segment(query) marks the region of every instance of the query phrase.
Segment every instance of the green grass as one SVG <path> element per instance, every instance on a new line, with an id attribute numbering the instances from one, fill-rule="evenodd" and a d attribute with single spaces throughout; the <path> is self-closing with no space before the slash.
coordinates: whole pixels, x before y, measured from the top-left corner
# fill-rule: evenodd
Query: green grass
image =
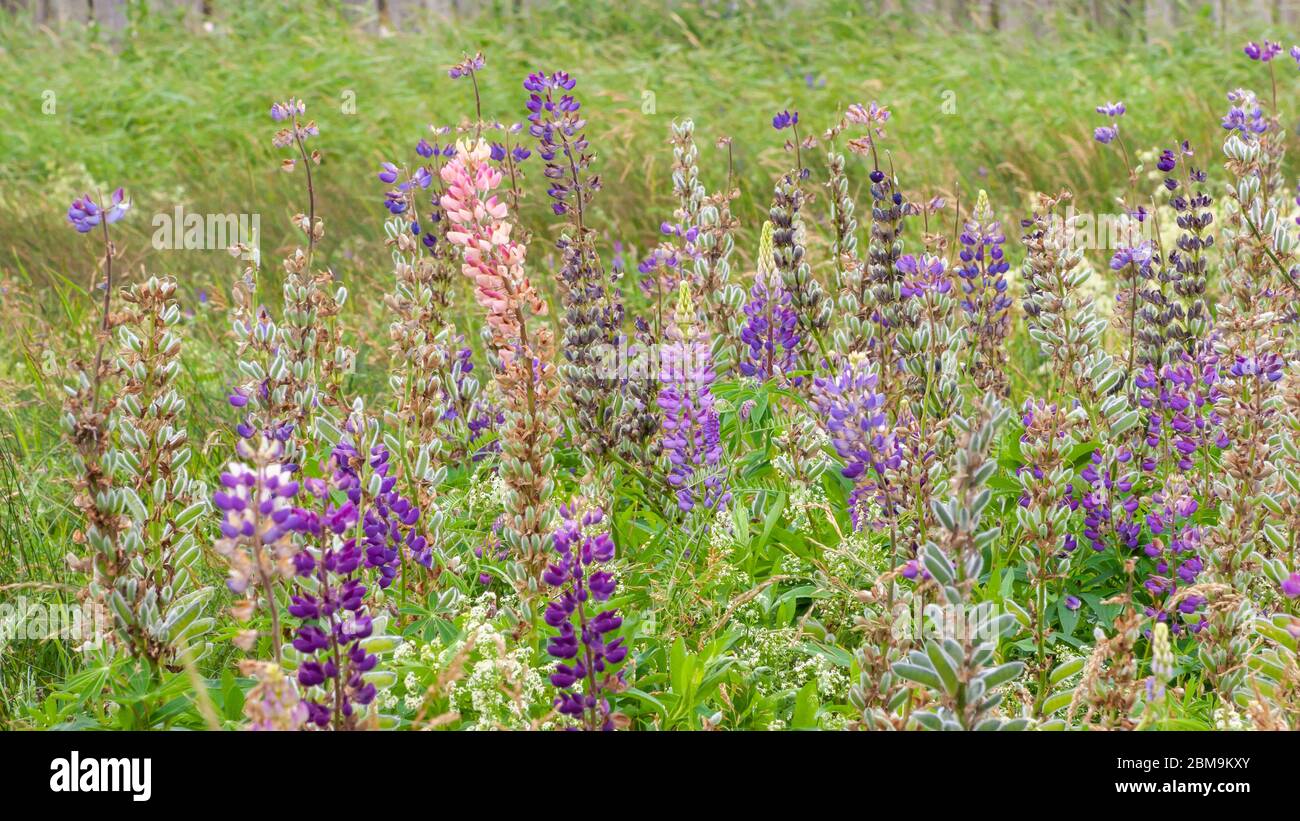
<path id="1" fill-rule="evenodd" d="M 322 212 L 329 222 L 328 261 L 347 277 L 371 275 L 383 193 L 372 172 L 384 158 L 405 157 L 430 123 L 455 124 L 471 106 L 469 85 L 449 81 L 443 70 L 466 50 L 484 49 L 489 65 L 482 79 L 485 114 L 508 122 L 523 117 L 521 80 L 528 70 L 564 68 L 576 75 L 605 181 L 596 220 L 609 237 L 644 249 L 670 208 L 670 152 L 664 149 L 669 125 L 674 118 L 693 117 L 704 144 L 725 133 L 735 138 L 736 170 L 743 184 L 739 215 L 749 224 L 766 208 L 773 177 L 788 164 L 769 116 L 783 108 L 798 108 L 805 134 L 821 132 L 848 102 L 877 99 L 894 109 L 889 145 L 906 186 L 916 192 L 988 189 L 999 209 L 1018 216 L 1031 192 L 1070 185 L 1093 207 L 1104 207 L 1122 172 L 1115 157 L 1091 145 L 1095 103 L 1122 98 L 1130 105 L 1124 127 L 1132 148 L 1163 146 L 1185 137 L 1208 146 L 1225 90 L 1248 81 L 1247 61 L 1223 59 L 1227 46 L 1207 21 L 1149 44 L 1094 33 L 1067 22 L 1046 39 L 950 30 L 902 19 L 876 20 L 855 3 L 832 1 L 793 13 L 747 3 L 735 16 L 685 2 L 669 12 L 650 4 L 554 3 L 541 12 L 489 14 L 425 32 L 379 37 L 349 24 L 323 4 L 312 15 L 261 4 L 237 5 L 210 35 L 169 16 L 136 11 L 131 27 L 119 36 L 77 29 L 59 34 L 6 23 L 0 31 L 0 185 L 0 259 L 7 268 L 20 263 L 38 281 L 84 274 L 84 253 L 61 227 L 64 201 L 83 190 L 121 184 L 133 192 L 139 211 L 121 236 L 132 268 L 169 269 L 195 288 L 221 285 L 231 269 L 223 254 L 148 254 L 149 217 L 181 203 L 194 212 L 261 212 L 268 256 L 290 240 L 285 218 L 300 207 L 298 187 L 277 173 L 267 110 L 271 101 L 294 94 L 306 99 L 323 132 Z M 705 152 L 709 185 L 721 185 L 726 164 Z M 541 230 L 547 209 L 535 198 L 524 222 Z M 356 114 L 339 112 L 346 92 L 355 93 Z M 55 113 L 41 113 L 46 91 L 54 94 Z"/>

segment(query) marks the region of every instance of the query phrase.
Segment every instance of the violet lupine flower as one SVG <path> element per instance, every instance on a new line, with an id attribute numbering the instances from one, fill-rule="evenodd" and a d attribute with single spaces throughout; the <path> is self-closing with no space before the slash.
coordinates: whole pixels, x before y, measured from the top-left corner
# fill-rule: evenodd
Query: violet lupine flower
<path id="1" fill-rule="evenodd" d="M 670 294 L 677 289 L 682 281 L 682 265 L 678 250 L 673 246 L 665 244 L 654 249 L 638 263 L 637 269 L 639 274 L 638 285 L 645 296 L 653 297 Z"/>
<path id="2" fill-rule="evenodd" d="M 799 121 L 799 115 L 797 111 L 791 112 L 786 110 L 780 112 L 773 117 L 772 122 L 773 127 L 777 130 L 783 130 L 795 126 Z"/>
<path id="3" fill-rule="evenodd" d="M 1169 149 L 1164 149 L 1157 161 L 1157 168 L 1164 173 L 1169 173 L 1173 171 L 1176 166 L 1177 160 L 1176 156 L 1173 150 Z"/>
<path id="4" fill-rule="evenodd" d="M 877 374 L 864 356 L 854 355 L 842 361 L 832 376 L 813 378 L 812 403 L 825 423 L 833 446 L 846 465 L 840 473 L 856 483 L 849 500 L 849 509 L 856 531 L 863 526 L 862 509 L 873 496 L 879 502 L 886 515 L 891 515 L 898 500 L 894 499 L 888 476 L 902 465 L 902 449 L 888 425 L 884 395 L 877 390 Z"/>
<path id="5" fill-rule="evenodd" d="M 577 83 L 567 72 L 557 71 L 551 74 L 531 73 L 523 85 L 530 95 L 526 103 L 530 134 L 539 140 L 539 155 L 545 164 L 545 175 L 549 182 L 547 193 L 553 199 L 552 210 L 557 215 L 565 215 L 574 207 L 581 213 L 601 184 L 599 175 L 585 175 L 593 157 L 588 151 L 590 145 L 582 131 L 587 122 L 579 114 L 581 105 L 570 92 Z"/>
<path id="6" fill-rule="evenodd" d="M 623 672 L 613 673 L 610 668 L 622 662 L 628 652 L 621 637 L 607 642 L 607 637 L 621 626 L 622 619 L 613 608 L 594 613 L 597 602 L 606 603 L 616 590 L 616 581 L 610 572 L 597 568 L 614 559 L 615 544 L 607 531 L 596 532 L 605 517 L 599 508 L 580 514 L 574 505 L 564 505 L 560 510 L 563 521 L 551 537 L 559 560 L 548 565 L 542 580 L 561 591 L 559 598 L 549 603 L 543 615 L 546 623 L 560 632 L 549 639 L 547 652 L 558 661 L 549 681 L 561 691 L 555 702 L 559 712 L 579 720 L 586 730 L 613 730 L 614 720 L 607 694 L 621 688 Z"/>
<path id="7" fill-rule="evenodd" d="M 1204 566 L 1199 549 L 1202 538 L 1202 529 L 1191 521 L 1198 508 L 1198 502 L 1190 494 L 1182 494 L 1173 499 L 1158 493 L 1153 498 L 1152 508 L 1145 519 L 1152 538 L 1143 549 L 1146 555 L 1156 560 L 1154 572 L 1142 583 L 1153 602 L 1145 607 L 1146 616 L 1168 624 L 1175 636 L 1187 630 L 1198 633 L 1207 622 L 1204 616 L 1192 623 L 1181 617 L 1193 615 L 1207 601 L 1203 596 L 1183 596 L 1175 606 L 1173 600 L 1180 589 L 1194 585 Z"/>
<path id="8" fill-rule="evenodd" d="M 376 666 L 378 657 L 367 652 L 361 641 L 373 634 L 373 623 L 365 608 L 364 599 L 367 589 L 361 580 L 353 577 L 362 560 L 355 539 L 348 539 L 340 548 L 325 548 L 319 561 L 305 553 L 299 572 L 304 576 L 314 575 L 318 583 L 316 591 L 293 596 L 288 612 L 304 622 L 297 630 L 292 646 L 307 658 L 298 666 L 297 681 L 304 689 L 309 721 L 323 727 L 333 725 L 337 730 L 351 727 L 356 717 L 356 708 L 371 704 L 376 694 L 375 684 L 364 681 L 364 674 Z M 327 529 L 340 536 L 352 523 L 344 519 Z M 319 688 L 321 695 L 315 696 L 310 688 Z"/>
<path id="9" fill-rule="evenodd" d="M 121 219 L 130 208 L 130 202 L 126 200 L 123 188 L 118 187 L 111 196 L 111 204 L 107 211 L 103 209 L 87 194 L 73 201 L 69 207 L 67 214 L 68 222 L 80 233 L 87 233 L 103 222 L 111 225 Z"/>
<path id="10" fill-rule="evenodd" d="M 340 444 L 332 455 L 335 468 L 330 480 L 307 480 L 306 487 L 316 498 L 319 509 L 298 511 L 304 533 L 320 545 L 319 550 L 302 549 L 293 559 L 298 577 L 313 578 L 311 587 L 303 586 L 290 598 L 289 614 L 302 621 L 291 644 L 304 657 L 296 672 L 311 723 L 340 730 L 353 727 L 356 721 L 356 708 L 371 704 L 377 691 L 374 684 L 366 682 L 363 675 L 376 667 L 377 657 L 367 652 L 361 641 L 373 634 L 373 623 L 363 600 L 368 588 L 356 575 L 365 559 L 354 533 L 358 520 L 359 480 L 350 468 L 356 454 L 350 445 Z M 330 501 L 330 491 L 342 491 L 348 499 L 340 505 Z"/>
<path id="11" fill-rule="evenodd" d="M 1280 43 L 1265 40 L 1262 45 L 1252 41 L 1246 44 L 1243 51 L 1252 61 L 1269 62 L 1282 51 L 1282 47 Z"/>
<path id="12" fill-rule="evenodd" d="M 1065 607 L 1072 611 L 1077 611 L 1081 605 L 1081 601 L 1077 596 L 1071 595 L 1067 595 L 1064 600 Z"/>
<path id="13" fill-rule="evenodd" d="M 974 355 L 975 380 L 977 387 L 1003 395 L 1006 389 L 1004 341 L 1010 327 L 1009 309 L 1012 303 L 1006 275 L 1010 267 L 1002 247 L 1006 239 L 999 222 L 995 218 L 986 193 L 980 190 L 971 218 L 965 224 L 959 239 L 961 247 L 957 273 L 963 296 L 961 302 L 965 326 Z"/>
<path id="14" fill-rule="evenodd" d="M 1119 271 L 1130 265 L 1134 266 L 1137 271 L 1144 273 L 1149 273 L 1154 257 L 1154 246 L 1150 240 L 1143 240 L 1135 246 L 1118 248 L 1110 262 L 1110 268 L 1115 271 Z"/>
<path id="15" fill-rule="evenodd" d="M 300 99 L 292 98 L 285 102 L 277 102 L 272 105 L 270 111 L 270 115 L 273 120 L 279 122 L 289 119 L 294 116 L 305 114 L 305 102 Z"/>
<path id="16" fill-rule="evenodd" d="M 1254 93 L 1240 88 L 1227 94 L 1231 107 L 1221 121 L 1222 127 L 1226 130 L 1239 132 L 1242 137 L 1251 137 L 1265 132 L 1270 128 Z"/>
<path id="17" fill-rule="evenodd" d="M 951 290 L 952 282 L 947 275 L 947 265 L 945 260 L 927 255 L 919 258 L 913 255 L 905 255 L 896 262 L 895 269 L 904 276 L 900 288 L 900 294 L 903 299 L 922 297 L 929 293 L 945 294 Z"/>
<path id="18" fill-rule="evenodd" d="M 1180 472 L 1194 471 L 1196 455 L 1207 458 L 1210 447 L 1225 448 L 1230 444 L 1215 406 L 1221 395 L 1218 356 L 1207 345 L 1196 360 L 1183 352 L 1178 362 L 1166 364 L 1158 373 L 1149 364 L 1135 376 L 1138 405 L 1149 412 L 1145 443 L 1153 454 L 1163 443 L 1171 447 L 1170 452 L 1176 459 L 1175 465 Z M 1156 468 L 1156 460 L 1148 456 L 1142 463 L 1143 471 L 1150 472 Z"/>
<path id="19" fill-rule="evenodd" d="M 1300 598 L 1300 572 L 1293 572 L 1281 583 L 1281 590 L 1286 597 L 1291 598 Z"/>
<path id="20" fill-rule="evenodd" d="M 1128 447 L 1122 447 L 1104 458 L 1102 449 L 1094 450 L 1088 465 L 1079 473 L 1085 485 L 1079 503 L 1085 509 L 1084 536 L 1088 539 L 1093 550 L 1101 552 L 1107 548 L 1107 537 L 1113 535 L 1125 547 L 1131 550 L 1137 549 L 1142 525 L 1134 519 L 1140 504 L 1140 498 L 1133 492 L 1137 476 L 1133 468 L 1134 454 Z"/>
<path id="21" fill-rule="evenodd" d="M 465 56 L 463 60 L 448 69 L 448 76 L 454 80 L 469 76 L 485 67 L 485 59 L 482 53 L 479 52 L 472 56 Z"/>
<path id="22" fill-rule="evenodd" d="M 667 342 L 662 350 L 660 379 L 662 387 L 655 399 L 662 413 L 663 445 L 668 464 L 668 482 L 674 490 L 680 510 L 690 513 L 699 503 L 706 509 L 720 509 L 730 502 L 731 494 L 726 485 L 726 467 L 722 463 L 723 449 L 720 437 L 720 421 L 710 387 L 715 377 L 712 366 L 710 346 L 698 333 L 688 284 L 682 281 L 674 318 L 666 331 Z"/>
<path id="23" fill-rule="evenodd" d="M 401 552 L 406 549 L 415 561 L 425 567 L 431 567 L 432 551 L 416 527 L 420 517 L 420 510 L 396 490 L 396 477 L 389 475 L 389 451 L 383 445 L 374 445 L 371 450 L 369 465 L 374 474 L 379 477 L 377 492 L 366 509 L 362 525 L 365 536 L 366 565 L 380 570 L 379 586 L 386 589 L 392 582 L 401 563 Z"/>
<path id="24" fill-rule="evenodd" d="M 297 118 L 305 114 L 306 107 L 303 99 L 291 98 L 287 101 L 274 103 L 271 108 L 271 118 L 278 122 L 292 120 L 291 128 L 283 128 L 272 137 L 272 145 L 278 148 L 286 148 L 298 141 L 305 143 L 311 138 L 319 135 L 319 128 L 313 120 L 303 124 L 298 123 Z M 293 168 L 293 161 L 286 159 L 286 168 Z"/>
<path id="25" fill-rule="evenodd" d="M 1119 135 L 1119 126 L 1115 121 L 1108 125 L 1094 128 L 1094 138 L 1098 143 L 1108 144 L 1114 141 Z M 1095 108 L 1096 112 L 1111 118 L 1117 118 L 1123 116 L 1126 112 L 1125 105 L 1121 102 L 1101 104 Z"/>
<path id="26" fill-rule="evenodd" d="M 802 338 L 798 332 L 798 316 L 791 306 L 791 296 L 785 289 L 774 262 L 772 224 L 765 221 L 761 238 L 758 267 L 748 302 L 743 308 L 747 321 L 741 332 L 741 339 L 748 346 L 746 358 L 737 365 L 743 375 L 755 377 L 760 382 L 795 369 L 800 354 Z M 801 384 L 801 378 L 796 377 L 794 384 Z"/>
<path id="27" fill-rule="evenodd" d="M 1277 353 L 1268 353 L 1255 357 L 1246 357 L 1237 355 L 1233 364 L 1229 367 L 1228 372 L 1231 376 L 1239 379 L 1248 378 L 1265 379 L 1269 382 L 1277 382 L 1282 378 L 1285 365 L 1284 361 Z"/>

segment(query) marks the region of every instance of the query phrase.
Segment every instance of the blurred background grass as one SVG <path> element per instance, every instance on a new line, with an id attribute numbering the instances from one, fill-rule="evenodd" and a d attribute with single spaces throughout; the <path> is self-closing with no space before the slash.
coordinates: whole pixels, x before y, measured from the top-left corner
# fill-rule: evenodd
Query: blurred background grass
<path id="1" fill-rule="evenodd" d="M 672 213 L 670 122 L 690 116 L 696 122 L 704 182 L 713 191 L 726 182 L 727 155 L 712 146 L 718 136 L 732 136 L 742 225 L 736 270 L 745 272 L 776 176 L 792 164 L 770 119 L 782 108 L 800 111 L 801 134 L 820 134 L 849 103 L 877 100 L 894 111 L 886 144 L 909 196 L 960 195 L 964 204 L 985 187 L 1013 237 L 1033 192 L 1072 188 L 1081 210 L 1110 211 L 1125 174 L 1116 152 L 1092 143 L 1096 104 L 1122 98 L 1130 111 L 1122 124 L 1129 149 L 1141 153 L 1190 139 L 1209 168 L 1218 166 L 1219 118 L 1228 89 L 1266 82 L 1240 52 L 1242 41 L 1286 32 L 1233 28 L 1207 4 L 1183 3 L 1179 26 L 1141 31 L 1063 12 L 1002 32 L 843 0 L 803 3 L 640 3 L 565 0 L 520 8 L 502 4 L 476 15 L 390 31 L 333 3 L 226 3 L 212 20 L 131 2 L 122 27 L 44 26 L 0 12 L 0 325 L 0 589 L 60 590 L 74 522 L 57 410 L 67 363 L 88 347 L 93 311 L 86 291 L 95 271 L 95 245 L 66 226 L 66 206 L 78 194 L 125 186 L 135 210 L 113 229 L 127 280 L 154 273 L 176 275 L 195 315 L 188 334 L 182 390 L 189 399 L 198 474 L 224 453 L 222 392 L 234 362 L 224 342 L 223 297 L 238 265 L 223 251 L 155 251 L 150 244 L 155 213 L 259 213 L 266 271 L 297 241 L 287 219 L 304 207 L 300 176 L 280 174 L 268 111 L 271 101 L 302 96 L 320 127 L 319 206 L 328 230 L 317 256 L 348 284 L 354 298 L 349 319 L 362 344 L 360 381 L 381 390 L 385 324 L 380 296 L 388 286 L 392 264 L 382 246 L 383 186 L 374 176 L 381 160 L 412 161 L 414 143 L 434 125 L 455 125 L 474 110 L 470 84 L 448 80 L 445 69 L 467 52 L 484 51 L 488 65 L 480 78 L 485 116 L 508 123 L 524 118 L 522 80 L 528 71 L 565 69 L 575 76 L 604 186 L 590 222 L 602 231 L 607 258 L 619 243 L 631 269 Z M 14 704 L 63 671 L 68 657 L 59 643 L 44 643 L 23 656 L 0 657 L 0 705 Z M 536 278 L 548 283 L 550 215 L 534 157 L 521 220 L 538 236 L 531 258 Z M 849 162 L 864 236 L 869 217 L 862 164 Z M 1278 60 L 1286 96 L 1295 89 L 1295 63 Z M 809 206 L 814 230 L 825 224 L 825 196 Z M 814 188 L 823 182 L 821 151 L 809 152 Z"/>
<path id="2" fill-rule="evenodd" d="M 1122 173 L 1116 157 L 1090 143 L 1097 102 L 1123 98 L 1131 111 L 1124 124 L 1130 148 L 1165 146 L 1184 138 L 1209 147 L 1226 90 L 1249 81 L 1251 64 L 1237 57 L 1239 34 L 1223 32 L 1210 15 L 1189 13 L 1177 29 L 1138 36 L 1060 14 L 1039 37 L 1024 29 L 1001 33 L 960 28 L 901 13 L 876 17 L 864 3 L 832 0 L 789 8 L 770 3 L 622 3 L 569 1 L 381 34 L 354 23 L 339 4 L 225 4 L 211 31 L 180 14 L 133 4 L 120 32 L 66 25 L 59 32 L 8 19 L 0 36 L 0 264 L 34 278 L 82 276 L 86 250 L 63 229 L 64 202 L 84 190 L 123 185 L 135 196 L 137 211 L 120 235 L 131 266 L 174 273 L 190 287 L 221 287 L 232 267 L 221 253 L 151 254 L 148 244 L 151 214 L 182 204 L 189 212 L 261 213 L 265 255 L 271 259 L 292 240 L 286 218 L 302 206 L 296 183 L 278 173 L 267 111 L 271 100 L 300 95 L 322 129 L 321 205 L 330 233 L 327 262 L 345 277 L 384 273 L 383 259 L 372 253 L 381 234 L 382 187 L 373 177 L 380 160 L 405 157 L 430 124 L 456 124 L 472 107 L 469 84 L 449 81 L 444 69 L 466 51 L 484 50 L 489 64 L 482 80 L 485 114 L 509 123 L 524 115 L 521 79 L 530 70 L 568 69 L 576 78 L 607 187 L 597 202 L 597 222 L 612 240 L 644 248 L 671 209 L 669 123 L 692 116 L 705 146 L 721 135 L 732 135 L 742 192 L 738 213 L 750 228 L 767 206 L 773 177 L 789 164 L 769 118 L 779 109 L 799 109 L 804 134 L 821 132 L 849 102 L 879 100 L 895 111 L 888 143 L 905 185 L 916 195 L 986 187 L 1002 211 L 1019 215 L 1029 193 L 1068 185 L 1081 194 L 1081 207 L 1104 208 Z M 723 184 L 726 161 L 706 147 L 702 158 L 709 187 Z M 544 231 L 549 211 L 535 196 L 523 217 L 530 228 Z M 355 114 L 340 111 L 347 93 L 355 94 Z M 55 113 L 42 113 L 52 93 Z"/>

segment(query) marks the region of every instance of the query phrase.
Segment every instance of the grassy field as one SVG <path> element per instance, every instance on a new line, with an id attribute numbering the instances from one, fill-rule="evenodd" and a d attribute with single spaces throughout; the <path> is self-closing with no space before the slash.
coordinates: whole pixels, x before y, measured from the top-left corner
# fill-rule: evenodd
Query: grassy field
<path id="1" fill-rule="evenodd" d="M 78 527 L 66 477 L 69 456 L 56 413 L 67 363 L 90 350 L 96 312 L 88 291 L 94 249 L 66 228 L 66 204 L 79 194 L 125 186 L 134 209 L 115 234 L 127 283 L 151 274 L 175 275 L 192 311 L 181 377 L 197 461 L 209 472 L 227 455 L 229 443 L 210 421 L 222 415 L 231 366 L 225 309 L 237 264 L 222 251 L 158 251 L 151 247 L 151 217 L 173 212 L 260 214 L 263 259 L 276 262 L 298 242 L 288 218 L 302 207 L 299 183 L 275 171 L 280 155 L 268 144 L 270 102 L 300 96 L 320 126 L 319 208 L 328 228 L 316 259 L 349 285 L 354 302 L 344 324 L 359 342 L 360 364 L 351 389 L 382 389 L 387 345 L 382 302 L 392 267 L 383 242 L 383 190 L 374 173 L 387 158 L 406 157 L 431 125 L 456 125 L 473 105 L 469 84 L 448 82 L 446 68 L 467 53 L 485 52 L 488 67 L 479 75 L 485 117 L 511 123 L 524 117 L 522 80 L 529 71 L 566 69 L 577 79 L 604 188 L 590 217 L 608 262 L 620 248 L 631 270 L 674 208 L 668 135 L 672 121 L 692 117 L 698 131 L 707 186 L 715 190 L 727 179 L 727 151 L 713 148 L 716 137 L 731 137 L 741 227 L 733 269 L 751 272 L 774 180 L 790 163 L 770 116 L 797 108 L 804 134 L 820 134 L 850 102 L 877 100 L 890 107 L 888 152 L 903 185 L 919 201 L 936 194 L 968 203 L 985 188 L 1011 239 L 1034 194 L 1072 188 L 1080 209 L 1110 213 L 1127 180 L 1120 160 L 1093 144 L 1094 105 L 1123 98 L 1127 148 L 1147 158 L 1185 138 L 1207 155 L 1217 155 L 1226 90 L 1259 79 L 1248 62 L 1224 58 L 1240 51 L 1238 34 L 1225 35 L 1206 18 L 1140 42 L 1060 17 L 1041 40 L 1020 32 L 957 31 L 909 17 L 871 18 L 858 3 L 830 0 L 791 12 L 767 3 L 674 4 L 558 2 L 520 13 L 488 13 L 411 32 L 376 33 L 352 24 L 327 3 L 296 9 L 254 2 L 232 8 L 209 31 L 167 14 L 137 12 L 125 32 L 36 30 L 0 17 L 0 320 L 5 324 L 0 383 L 0 589 L 66 596 L 77 586 L 63 561 Z M 71 673 L 94 676 L 61 643 L 51 642 L 0 657 L 0 719 L 22 725 L 41 723 L 18 705 L 37 705 Z M 555 232 L 535 158 L 520 221 L 541 237 Z M 825 261 L 827 200 L 823 192 L 809 207 L 821 225 L 809 241 Z M 534 266 L 549 295 L 557 293 L 545 273 L 558 265 L 548 243 L 538 241 Z M 455 313 L 460 330 L 477 340 L 477 311 Z M 823 151 L 807 152 L 814 181 L 825 180 Z M 866 201 L 865 174 L 853 178 L 860 209 Z M 61 706 L 45 704 L 50 723 L 62 721 Z M 1012 238 L 1007 247 L 1016 262 L 1023 253 Z"/>

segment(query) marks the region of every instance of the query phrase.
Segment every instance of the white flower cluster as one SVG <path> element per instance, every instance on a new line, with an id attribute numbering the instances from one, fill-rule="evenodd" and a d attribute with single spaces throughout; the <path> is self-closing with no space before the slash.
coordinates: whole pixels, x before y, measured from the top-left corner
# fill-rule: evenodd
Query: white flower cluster
<path id="1" fill-rule="evenodd" d="M 810 681 L 816 680 L 819 696 L 824 700 L 845 698 L 849 685 L 849 677 L 846 671 L 822 654 L 806 652 L 798 643 L 799 631 L 792 627 L 775 629 L 747 628 L 745 637 L 738 643 L 736 653 L 740 664 L 754 675 L 755 688 L 763 695 L 768 696 L 783 692 L 796 692 Z"/>
<path id="2" fill-rule="evenodd" d="M 824 489 L 820 484 L 812 484 L 796 483 L 791 490 L 787 507 L 787 517 L 792 529 L 800 533 L 812 533 L 812 521 L 828 518 L 830 514 Z"/>
<path id="3" fill-rule="evenodd" d="M 474 648 L 467 666 L 468 676 L 452 683 L 450 689 L 451 702 L 471 721 L 464 728 L 477 730 L 512 729 L 529 729 L 534 706 L 542 702 L 546 690 L 541 674 L 532 667 L 532 650 L 524 645 L 507 651 L 507 639 L 490 616 L 497 608 L 497 596 L 489 591 L 478 598 L 467 615 L 464 638 L 443 650 L 438 659 L 441 666 L 450 665 L 467 643 L 472 642 Z"/>

